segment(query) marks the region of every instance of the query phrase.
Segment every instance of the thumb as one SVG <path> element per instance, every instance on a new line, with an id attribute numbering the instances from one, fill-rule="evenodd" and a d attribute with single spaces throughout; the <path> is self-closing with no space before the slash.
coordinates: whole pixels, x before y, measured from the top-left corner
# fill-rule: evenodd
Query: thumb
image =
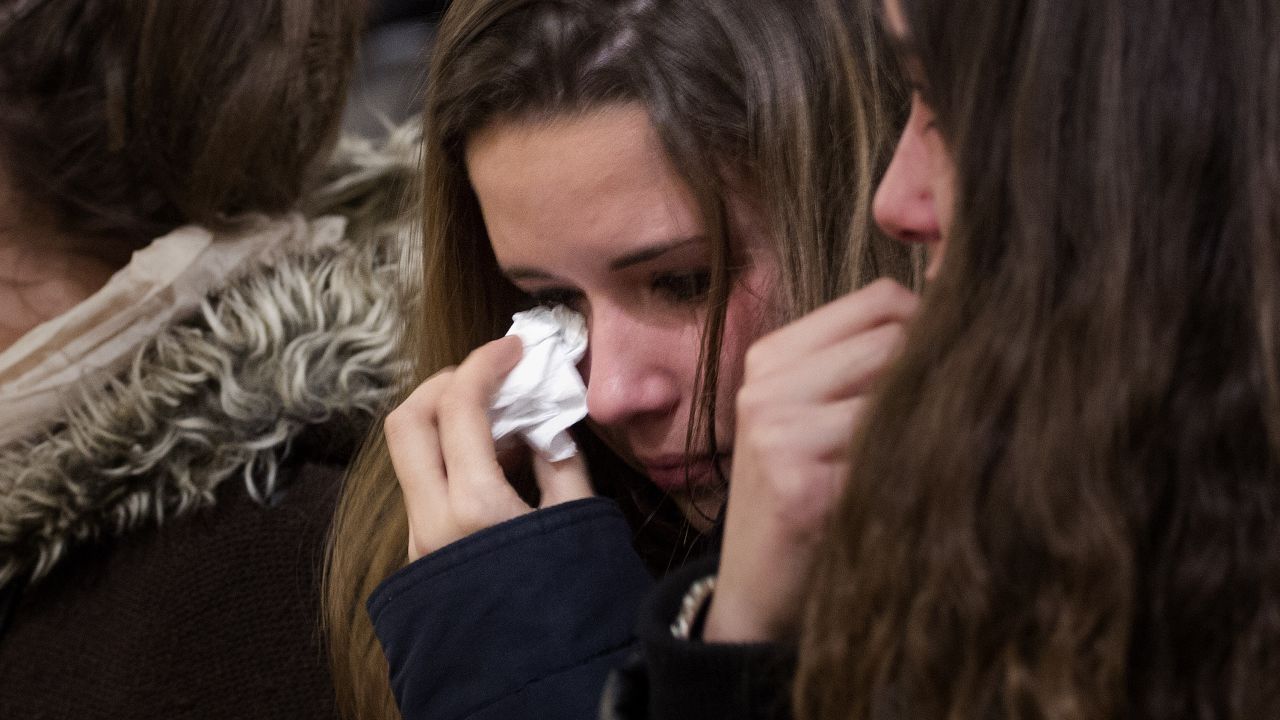
<path id="1" fill-rule="evenodd" d="M 534 452 L 533 465 L 534 474 L 541 494 L 541 507 L 544 508 L 576 500 L 594 496 L 585 461 L 580 453 L 562 461 L 550 462 Z"/>

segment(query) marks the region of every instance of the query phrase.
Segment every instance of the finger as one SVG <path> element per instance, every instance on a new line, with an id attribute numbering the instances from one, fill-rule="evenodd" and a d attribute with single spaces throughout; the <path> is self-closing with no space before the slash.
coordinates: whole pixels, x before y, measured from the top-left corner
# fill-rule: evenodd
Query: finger
<path id="1" fill-rule="evenodd" d="M 804 362 L 805 372 L 796 374 L 802 383 L 810 383 L 812 395 L 820 400 L 833 400 L 847 398 L 868 392 L 900 356 L 906 344 L 907 330 L 901 323 L 891 322 L 862 333 L 821 351 Z"/>
<path id="2" fill-rule="evenodd" d="M 502 381 L 520 359 L 522 347 L 518 338 L 507 337 L 487 344 L 472 352 L 455 373 L 454 382 L 440 399 L 439 420 L 442 452 L 446 467 L 466 471 L 451 473 L 450 482 L 479 482 L 491 485 L 506 484 L 496 454 L 489 417 L 489 406 Z"/>
<path id="3" fill-rule="evenodd" d="M 900 355 L 905 345 L 907 329 L 900 323 L 889 323 L 865 332 L 826 348 L 797 362 L 793 359 L 792 365 L 769 376 L 746 384 L 740 394 L 747 404 L 758 402 L 776 402 L 776 398 L 786 398 L 786 402 L 825 402 L 852 397 L 868 392 Z"/>
<path id="4" fill-rule="evenodd" d="M 567 459 L 552 463 L 536 454 L 533 460 L 534 473 L 541 493 L 541 502 L 540 507 L 544 508 L 571 501 L 588 498 L 594 495 L 585 461 L 580 453 Z"/>
<path id="5" fill-rule="evenodd" d="M 384 435 L 397 478 L 406 496 L 406 506 L 411 512 L 418 507 L 431 507 L 443 497 L 446 482 L 445 467 L 441 451 L 437 421 L 437 408 L 439 397 L 451 381 L 452 372 L 446 369 L 421 385 L 384 420 Z"/>
<path id="6" fill-rule="evenodd" d="M 436 420 L 436 404 L 440 393 L 450 380 L 450 373 L 446 371 L 425 382 L 384 420 L 384 436 L 401 491 L 408 522 L 408 558 L 411 563 L 434 548 L 430 540 L 433 529 L 438 529 L 441 515 L 447 506 L 447 491 L 443 460 L 441 455 Z"/>
<path id="7" fill-rule="evenodd" d="M 908 323 L 914 315 L 919 305 L 918 296 L 892 280 L 880 280 L 858 291 L 838 299 L 761 339 L 750 351 L 747 366 L 748 373 L 757 376 L 770 373 L 794 365 L 795 357 L 810 354 L 886 323 Z"/>
<path id="8" fill-rule="evenodd" d="M 861 396 L 815 406 L 808 403 L 794 403 L 773 408 L 769 416 L 761 421 L 740 425 L 736 441 L 736 455 L 769 458 L 772 467 L 800 468 L 815 462 L 827 463 L 844 461 L 868 407 L 869 397 Z M 793 480 L 802 485 L 809 481 L 806 473 L 788 473 L 769 481 L 783 487 Z M 735 464 L 731 489 L 745 471 L 740 464 Z M 804 432 L 798 434 L 793 430 L 803 426 Z"/>

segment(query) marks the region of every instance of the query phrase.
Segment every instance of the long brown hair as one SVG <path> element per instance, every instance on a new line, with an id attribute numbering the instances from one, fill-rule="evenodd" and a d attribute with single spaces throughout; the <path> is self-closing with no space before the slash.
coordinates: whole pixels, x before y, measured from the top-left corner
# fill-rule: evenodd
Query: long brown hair
<path id="1" fill-rule="evenodd" d="M 855 474 L 818 561 L 805 626 L 795 698 L 800 716 L 818 718 L 1150 718 L 1251 719 L 1280 716 L 1280 235 L 1280 19 L 1274 0 L 1220 0 L 1089 3 L 1076 0 L 900 0 L 911 34 L 908 45 L 956 168 L 955 218 L 941 275 L 929 290 L 904 357 L 887 382 L 857 444 Z"/>
<path id="2" fill-rule="evenodd" d="M 646 108 L 674 166 L 693 191 L 716 250 L 703 350 L 699 386 L 713 389 L 721 336 L 732 246 L 725 217 L 730 183 L 745 190 L 779 242 L 778 257 L 783 268 L 777 303 L 780 321 L 794 317 L 872 277 L 891 272 L 906 274 L 906 253 L 872 232 L 868 209 L 871 180 L 884 163 L 889 116 L 881 102 L 885 80 L 871 35 L 854 42 L 842 18 L 804 2 L 715 0 L 476 0 L 455 2 L 441 25 L 431 66 L 425 110 L 421 306 L 410 314 L 409 343 L 417 369 L 409 387 L 502 333 L 512 313 L 528 303 L 499 273 L 466 171 L 463 152 L 469 136 L 490 122 L 541 118 L 582 112 L 608 103 L 639 102 Z M 380 433 L 375 433 L 349 476 L 332 534 L 325 603 L 340 703 L 352 717 L 394 717 L 383 658 L 362 604 L 379 583 L 405 562 L 406 528 L 400 493 Z M 654 489 L 584 432 L 593 477 L 622 479 L 600 491 L 628 498 Z M 698 393 L 701 402 L 690 430 L 714 438 L 715 393 Z M 850 72 L 829 73 L 840 57 Z"/>
<path id="3" fill-rule="evenodd" d="M 108 238 L 135 246 L 188 222 L 217 227 L 244 213 L 276 213 L 294 208 L 316 163 L 337 136 L 366 4 L 349 0 L 279 0 L 184 2 L 165 0 L 0 0 L 0 164 L 28 203 L 48 213 L 66 234 Z"/>

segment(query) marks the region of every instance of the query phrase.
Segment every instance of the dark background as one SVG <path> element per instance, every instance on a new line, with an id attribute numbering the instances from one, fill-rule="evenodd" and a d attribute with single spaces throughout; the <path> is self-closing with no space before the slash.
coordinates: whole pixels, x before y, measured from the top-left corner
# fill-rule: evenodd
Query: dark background
<path id="1" fill-rule="evenodd" d="M 403 124 L 413 119 L 417 114 L 425 81 L 429 51 L 435 34 L 435 28 L 450 0 L 373 0 L 368 34 L 362 48 L 360 63 L 352 85 L 345 126 L 349 133 L 374 138 L 385 135 L 387 126 Z"/>

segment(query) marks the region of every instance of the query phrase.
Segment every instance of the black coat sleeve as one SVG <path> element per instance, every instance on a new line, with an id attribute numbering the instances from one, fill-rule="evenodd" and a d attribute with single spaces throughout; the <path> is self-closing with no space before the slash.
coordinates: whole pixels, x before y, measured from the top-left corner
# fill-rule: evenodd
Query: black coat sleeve
<path id="1" fill-rule="evenodd" d="M 677 640 L 670 629 L 686 592 L 696 580 L 716 572 L 715 558 L 694 563 L 667 578 L 647 600 L 641 612 L 637 631 L 641 649 L 611 675 L 602 703 L 601 720 L 785 720 L 790 717 L 789 692 L 795 666 L 792 648 L 768 644 L 724 644 Z"/>
<path id="2" fill-rule="evenodd" d="M 391 685 L 404 720 L 496 720 L 597 718 L 601 691 L 609 671 L 634 650 L 634 618 L 652 582 L 631 544 L 631 531 L 614 502 L 594 497 L 541 510 L 475 534 L 414 562 L 384 582 L 369 599 L 367 607 L 390 666 Z"/>

